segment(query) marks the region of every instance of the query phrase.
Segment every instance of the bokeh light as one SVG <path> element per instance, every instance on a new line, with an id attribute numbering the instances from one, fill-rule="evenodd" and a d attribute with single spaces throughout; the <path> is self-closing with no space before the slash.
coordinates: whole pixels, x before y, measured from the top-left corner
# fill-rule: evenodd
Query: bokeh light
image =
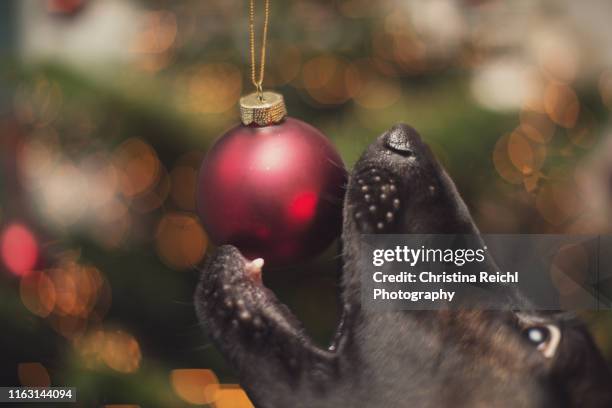
<path id="1" fill-rule="evenodd" d="M 57 227 L 66 227 L 74 224 L 82 218 L 90 203 L 83 199 L 87 195 L 88 183 L 80 170 L 71 161 L 65 161 L 56 167 L 51 173 L 47 175 L 43 188 L 40 190 L 41 194 L 42 204 L 41 208 L 48 220 L 53 222 Z M 70 179 L 70 183 L 65 182 Z"/>
<path id="2" fill-rule="evenodd" d="M 104 284 L 104 279 L 98 270 L 92 266 L 86 266 L 71 262 L 65 264 L 60 268 L 50 270 L 49 274 L 56 291 L 56 304 L 55 313 L 63 316 L 88 317 L 97 303 Z"/>
<path id="3" fill-rule="evenodd" d="M 333 55 L 321 55 L 312 58 L 305 63 L 302 70 L 302 77 L 303 85 L 311 97 L 317 102 L 324 105 L 331 105 L 344 103 L 352 96 L 346 80 L 347 76 L 355 76 L 354 67 L 345 59 L 337 57 Z"/>
<path id="4" fill-rule="evenodd" d="M 372 36 L 373 60 L 377 68 L 386 75 L 395 76 L 402 73 L 413 74 L 418 74 L 426 71 L 428 66 L 427 45 L 415 31 L 415 27 L 410 23 L 412 19 L 410 14 L 405 7 L 399 6 L 390 11 L 382 21 L 382 26 L 377 26 Z"/>
<path id="5" fill-rule="evenodd" d="M 142 357 L 139 344 L 133 336 L 123 331 L 111 331 L 105 333 L 105 342 L 102 356 L 105 363 L 111 368 L 119 372 L 126 373 L 133 373 L 139 369 Z"/>
<path id="6" fill-rule="evenodd" d="M 110 329 L 99 329 L 90 332 L 74 341 L 75 347 L 83 362 L 88 368 L 97 368 L 103 363 L 108 367 L 120 373 L 129 374 L 136 372 L 140 367 L 142 359 L 142 355 L 139 343 L 132 335 L 122 330 Z"/>
<path id="7" fill-rule="evenodd" d="M 141 139 L 131 138 L 124 142 L 115 150 L 114 157 L 114 163 L 118 172 L 120 188 L 124 195 L 130 198 L 147 191 L 158 181 L 160 174 L 160 164 L 157 155 L 150 145 L 145 142 Z"/>
<path id="8" fill-rule="evenodd" d="M 572 144 L 583 149 L 588 149 L 593 147 L 597 140 L 598 136 L 596 132 L 594 131 L 595 123 L 594 115 L 584 107 L 580 111 L 576 125 L 571 129 L 568 130 L 568 136 Z"/>
<path id="9" fill-rule="evenodd" d="M 203 258 L 208 242 L 207 237 L 198 220 L 192 215 L 176 212 L 164 214 L 158 225 L 155 238 L 157 252 L 161 260 L 168 266 L 174 269 L 180 270 L 190 268 L 197 264 Z"/>
<path id="10" fill-rule="evenodd" d="M 576 123 L 580 110 L 580 104 L 574 90 L 566 84 L 551 82 L 546 89 L 544 97 L 544 107 L 546 112 L 552 121 L 561 126 L 567 128 L 572 128 Z"/>
<path id="11" fill-rule="evenodd" d="M 28 363 L 20 363 L 17 368 L 19 380 L 21 385 L 25 387 L 48 387 L 51 385 L 51 381 L 50 376 L 46 368 L 40 363 L 33 362 Z"/>
<path id="12" fill-rule="evenodd" d="M 94 369 L 103 364 L 103 356 L 105 348 L 106 334 L 103 329 L 96 329 L 88 332 L 84 335 L 75 339 L 74 344 L 75 349 L 85 367 L 89 369 Z"/>
<path id="13" fill-rule="evenodd" d="M 27 309 L 34 314 L 44 318 L 48 316 L 55 309 L 56 293 L 54 283 L 44 272 L 36 271 L 20 280 L 20 295 L 22 302 Z"/>
<path id="14" fill-rule="evenodd" d="M 39 256 L 39 245 L 35 236 L 31 230 L 26 225 L 19 223 L 11 223 L 4 228 L 0 236 L 0 251 L 2 255 L 2 260 L 5 266 L 9 271 L 18 276 L 24 276 L 30 273 L 36 264 Z"/>
<path id="15" fill-rule="evenodd" d="M 486 108 L 497 111 L 513 111 L 522 106 L 525 102 L 532 101 L 539 88 L 539 84 L 533 73 L 532 69 L 522 61 L 512 57 L 505 56 L 488 61 L 476 70 L 470 84 L 472 93 L 477 101 Z"/>
<path id="16" fill-rule="evenodd" d="M 132 208 L 140 212 L 145 213 L 155 210 L 162 206 L 167 198 L 171 188 L 171 180 L 164 166 L 160 166 L 159 171 L 159 175 L 157 183 L 146 192 L 133 197 L 131 204 Z"/>
<path id="17" fill-rule="evenodd" d="M 132 47 L 133 52 L 148 54 L 158 54 L 167 51 L 174 43 L 176 39 L 178 30 L 176 16 L 173 12 L 164 10 L 152 11 L 144 14 L 142 27 L 141 31 L 137 34 Z"/>
<path id="18" fill-rule="evenodd" d="M 79 316 L 71 315 L 65 315 L 53 314 L 46 320 L 54 331 L 68 340 L 73 340 L 82 337 L 87 331 L 88 322 L 86 319 Z"/>
<path id="19" fill-rule="evenodd" d="M 555 130 L 555 126 L 548 116 L 542 113 L 526 109 L 520 112 L 520 131 L 532 141 L 540 143 L 549 143 L 553 138 Z"/>
<path id="20" fill-rule="evenodd" d="M 90 324 L 98 324 L 106 314 L 110 306 L 111 298 L 110 287 L 105 277 L 96 267 L 79 263 L 75 260 L 77 256 L 71 254 L 62 259 L 56 267 L 41 271 L 36 271 L 20 280 L 20 295 L 23 305 L 32 313 L 47 320 L 50 325 L 56 332 L 69 339 L 74 339 L 84 334 Z"/>
<path id="21" fill-rule="evenodd" d="M 510 134 L 508 138 L 508 157 L 517 170 L 524 175 L 529 175 L 541 169 L 544 163 L 546 156 L 546 147 L 542 144 L 534 142 L 524 134 L 521 128 L 518 128 Z"/>
<path id="22" fill-rule="evenodd" d="M 37 188 L 44 184 L 48 175 L 55 169 L 61 158 L 61 153 L 59 143 L 59 138 L 56 131 L 50 128 L 46 128 L 33 133 L 31 137 L 24 141 L 18 153 L 18 163 L 24 186 L 31 188 Z"/>
<path id="23" fill-rule="evenodd" d="M 523 177 L 523 184 L 525 189 L 528 193 L 532 193 L 536 192 L 538 188 L 543 177 L 541 173 L 537 172 L 535 173 L 531 173 Z"/>
<path id="24" fill-rule="evenodd" d="M 510 159 L 508 154 L 509 150 L 509 135 L 503 135 L 497 142 L 493 150 L 492 159 L 494 166 L 500 176 L 506 181 L 513 184 L 520 184 L 523 179 L 523 175 L 513 164 Z"/>
<path id="25" fill-rule="evenodd" d="M 210 63 L 191 68 L 186 81 L 187 91 L 187 104 L 190 111 L 197 113 L 222 113 L 234 107 L 240 97 L 242 89 L 242 78 L 240 70 L 234 65 L 227 63 Z"/>
<path id="26" fill-rule="evenodd" d="M 92 237 L 102 246 L 109 249 L 119 248 L 124 242 L 130 230 L 132 223 L 132 218 L 128 208 L 127 204 L 118 198 L 115 198 L 95 211 L 91 220 L 94 224 L 90 230 Z"/>
<path id="27" fill-rule="evenodd" d="M 210 404 L 214 402 L 216 398 L 216 394 L 219 389 L 219 383 L 217 377 L 211 370 L 205 369 L 174 369 L 170 374 L 170 379 L 174 392 L 183 400 L 191 404 L 196 405 Z"/>
<path id="28" fill-rule="evenodd" d="M 215 404 L 216 408 L 253 408 L 253 405 L 244 391 L 240 386 L 225 384 L 219 388 L 215 394 Z"/>
<path id="29" fill-rule="evenodd" d="M 135 65 L 143 71 L 153 73 L 167 67 L 172 61 L 172 57 L 173 45 L 176 39 L 178 31 L 176 15 L 170 11 L 164 10 L 159 11 L 152 11 L 146 14 L 143 18 L 142 28 L 135 38 L 131 51 L 136 57 Z"/>
<path id="30" fill-rule="evenodd" d="M 87 181 L 87 200 L 92 209 L 97 209 L 109 203 L 115 196 L 119 186 L 118 173 L 109 156 L 103 152 L 96 152 L 84 158 L 78 167 Z"/>
<path id="31" fill-rule="evenodd" d="M 545 27 L 537 31 L 533 37 L 532 47 L 538 63 L 542 70 L 555 80 L 568 83 L 573 81 L 577 77 L 579 66 L 579 52 L 577 44 L 573 37 L 559 27 Z"/>
<path id="32" fill-rule="evenodd" d="M 402 94 L 401 85 L 397 79 L 383 76 L 366 60 L 360 60 L 353 65 L 354 70 L 348 72 L 346 80 L 351 90 L 351 95 L 353 95 L 356 103 L 360 106 L 366 109 L 382 109 L 387 108 L 396 103 L 400 98 Z"/>

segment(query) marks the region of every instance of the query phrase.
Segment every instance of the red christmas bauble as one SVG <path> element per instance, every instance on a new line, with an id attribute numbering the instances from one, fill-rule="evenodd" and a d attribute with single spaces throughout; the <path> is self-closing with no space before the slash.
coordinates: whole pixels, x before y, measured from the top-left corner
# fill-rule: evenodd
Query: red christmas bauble
<path id="1" fill-rule="evenodd" d="M 209 151 L 201 166 L 198 179 L 198 213 L 211 240 L 217 244 L 232 244 L 238 247 L 248 259 L 263 257 L 267 264 L 277 265 L 295 262 L 318 253 L 327 247 L 339 234 L 341 227 L 341 212 L 346 173 L 342 160 L 332 144 L 320 131 L 302 121 L 288 117 L 279 123 L 262 127 L 238 125 L 224 134 Z"/>

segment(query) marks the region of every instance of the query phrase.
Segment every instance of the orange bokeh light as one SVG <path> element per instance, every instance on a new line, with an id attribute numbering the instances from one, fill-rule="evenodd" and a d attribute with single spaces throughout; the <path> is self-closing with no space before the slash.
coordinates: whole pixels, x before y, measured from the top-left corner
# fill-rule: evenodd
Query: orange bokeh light
<path id="1" fill-rule="evenodd" d="M 118 330 L 105 333 L 105 340 L 102 352 L 102 359 L 108 366 L 116 371 L 124 373 L 131 373 L 135 372 L 139 369 L 142 357 L 139 344 L 133 336 L 123 331 Z"/>
<path id="2" fill-rule="evenodd" d="M 529 175 L 539 170 L 543 165 L 547 154 L 545 145 L 531 141 L 519 126 L 519 128 L 512 132 L 508 139 L 508 156 L 511 162 L 516 168 L 520 172 L 524 175 Z"/>
<path id="3" fill-rule="evenodd" d="M 20 294 L 22 302 L 27 309 L 34 314 L 47 319 L 53 329 L 66 338 L 73 339 L 84 334 L 89 324 L 101 321 L 108 310 L 111 300 L 110 286 L 99 270 L 93 266 L 79 264 L 73 259 L 63 259 L 58 267 L 43 271 L 36 271 L 21 279 L 20 286 Z"/>
<path id="4" fill-rule="evenodd" d="M 127 374 L 136 372 L 140 367 L 142 359 L 142 355 L 139 343 L 131 334 L 121 330 L 96 329 L 74 339 L 74 345 L 76 350 L 84 364 L 90 369 L 97 368 L 102 364 L 116 371 Z"/>
<path id="5" fill-rule="evenodd" d="M 132 48 L 132 52 L 143 53 L 162 53 L 168 50 L 174 44 L 178 32 L 176 15 L 170 11 L 162 10 L 160 11 L 153 11 L 149 12 L 144 15 L 142 31 L 137 35 Z"/>
<path id="6" fill-rule="evenodd" d="M 23 304 L 29 311 L 41 317 L 47 317 L 53 310 L 55 306 L 56 298 L 55 286 L 46 273 L 36 271 L 20 280 L 20 296 Z"/>
<path id="7" fill-rule="evenodd" d="M 55 312 L 60 315 L 66 315 L 86 318 L 97 303 L 99 294 L 102 288 L 104 281 L 99 271 L 94 266 L 83 266 L 76 263 L 65 263 L 61 268 L 53 269 L 49 273 L 56 289 L 56 308 Z"/>
<path id="8" fill-rule="evenodd" d="M 135 39 L 132 45 L 131 50 L 138 58 L 136 62 L 137 67 L 148 72 L 154 73 L 167 66 L 172 60 L 172 51 L 177 38 L 178 28 L 176 15 L 172 12 L 164 10 L 145 13 L 141 32 L 137 34 Z"/>
<path id="9" fill-rule="evenodd" d="M 160 174 L 160 164 L 156 152 L 146 143 L 142 139 L 130 138 L 120 145 L 115 152 L 115 166 L 118 172 L 120 188 L 124 195 L 130 198 L 147 191 L 155 185 L 159 178 Z"/>
<path id="10" fill-rule="evenodd" d="M 220 389 L 215 393 L 215 404 L 216 408 L 253 408 L 254 406 L 251 402 L 248 397 L 244 391 L 240 386 L 236 385 L 222 385 Z"/>
<path id="11" fill-rule="evenodd" d="M 340 104 L 345 102 L 352 97 L 350 84 L 346 79 L 356 75 L 355 68 L 345 59 L 331 55 L 321 55 L 311 59 L 304 64 L 302 71 L 302 79 L 304 87 L 311 97 L 317 102 L 323 104 Z"/>
<path id="12" fill-rule="evenodd" d="M 213 371 L 206 369 L 176 369 L 171 371 L 170 378 L 172 386 L 175 392 L 180 398 L 189 403 L 196 405 L 209 404 L 215 401 L 215 396 L 219 388 L 218 380 Z"/>
<path id="13" fill-rule="evenodd" d="M 276 87 L 284 85 L 296 79 L 301 71 L 302 63 L 302 55 L 299 47 L 291 44 L 277 43 L 273 42 L 271 49 L 275 49 L 275 55 L 268 73 L 266 75 L 266 81 L 269 87 Z"/>
<path id="14" fill-rule="evenodd" d="M 222 113 L 230 109 L 238 102 L 242 89 L 242 77 L 240 71 L 236 66 L 226 63 L 217 63 L 215 64 L 204 64 L 198 67 L 188 74 L 187 87 L 187 96 L 189 109 L 193 112 L 202 113 Z"/>
<path id="15" fill-rule="evenodd" d="M 520 131 L 531 140 L 538 143 L 546 143 L 550 142 L 554 134 L 555 128 L 555 124 L 551 121 L 547 115 L 536 111 L 524 109 L 520 114 Z"/>
<path id="16" fill-rule="evenodd" d="M 22 386 L 29 387 L 49 387 L 51 384 L 50 376 L 46 368 L 40 363 L 31 362 L 29 363 L 20 363 L 17 368 L 19 380 Z"/>
<path id="17" fill-rule="evenodd" d="M 146 192 L 135 197 L 131 203 L 131 207 L 142 213 L 146 213 L 157 209 L 163 205 L 171 189 L 171 181 L 164 166 L 160 164 L 160 175 L 156 184 Z"/>
<path id="18" fill-rule="evenodd" d="M 512 184 L 521 184 L 523 180 L 523 176 L 511 162 L 508 153 L 508 149 L 509 135 L 503 135 L 496 143 L 492 156 L 492 160 L 496 170 L 503 179 Z"/>
<path id="19" fill-rule="evenodd" d="M 398 101 L 402 94 L 401 87 L 396 78 L 387 77 L 380 74 L 377 69 L 370 60 L 364 59 L 355 62 L 351 65 L 353 69 L 347 71 L 346 82 L 352 96 L 357 104 L 366 109 L 383 109 L 392 105 Z"/>
<path id="20" fill-rule="evenodd" d="M 156 246 L 157 252 L 163 262 L 170 267 L 174 269 L 184 269 L 189 268 L 197 264 L 203 258 L 208 242 L 207 237 L 197 219 L 192 215 L 177 213 L 168 213 L 163 216 L 158 226 L 156 234 Z"/>
<path id="21" fill-rule="evenodd" d="M 544 95 L 544 107 L 546 112 L 552 121 L 561 126 L 567 128 L 572 128 L 576 123 L 580 110 L 580 104 L 577 96 L 574 90 L 567 85 L 559 83 L 551 82 L 546 88 Z"/>

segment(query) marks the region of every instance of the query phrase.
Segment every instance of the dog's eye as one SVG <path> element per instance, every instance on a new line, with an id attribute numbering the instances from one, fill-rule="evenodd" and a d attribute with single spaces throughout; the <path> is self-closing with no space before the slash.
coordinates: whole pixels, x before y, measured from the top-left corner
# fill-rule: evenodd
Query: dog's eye
<path id="1" fill-rule="evenodd" d="M 527 341 L 534 345 L 545 357 L 550 358 L 555 354 L 561 338 L 560 329 L 553 325 L 536 325 L 534 326 L 527 327 L 523 330 L 523 334 Z"/>
<path id="2" fill-rule="evenodd" d="M 527 340 L 537 346 L 539 346 L 548 341 L 550 337 L 550 333 L 547 327 L 541 326 L 528 327 L 530 328 L 525 329 L 524 334 Z"/>

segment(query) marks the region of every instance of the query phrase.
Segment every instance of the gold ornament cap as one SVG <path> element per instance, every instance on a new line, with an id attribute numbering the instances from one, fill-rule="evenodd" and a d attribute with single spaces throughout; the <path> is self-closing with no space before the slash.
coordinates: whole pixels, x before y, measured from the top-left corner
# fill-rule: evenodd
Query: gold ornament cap
<path id="1" fill-rule="evenodd" d="M 255 92 L 240 98 L 240 110 L 241 122 L 247 126 L 254 124 L 261 126 L 266 126 L 278 123 L 287 116 L 287 112 L 283 96 L 277 93 L 267 91 L 260 94 Z"/>

